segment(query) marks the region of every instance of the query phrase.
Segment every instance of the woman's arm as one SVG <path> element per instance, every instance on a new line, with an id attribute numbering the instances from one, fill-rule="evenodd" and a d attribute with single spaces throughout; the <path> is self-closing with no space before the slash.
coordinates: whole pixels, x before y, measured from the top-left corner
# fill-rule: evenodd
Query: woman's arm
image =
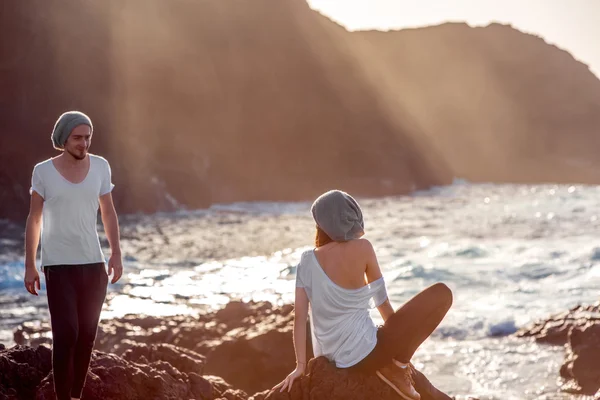
<path id="1" fill-rule="evenodd" d="M 382 277 L 382 273 L 373 247 L 369 241 L 365 239 L 361 239 L 363 247 L 363 254 L 365 254 L 366 260 L 366 267 L 365 274 L 367 283 L 370 283 Z M 380 304 L 377 308 L 382 317 L 385 322 L 394 312 L 388 297 L 382 304 Z"/>
<path id="2" fill-rule="evenodd" d="M 304 288 L 296 288 L 295 298 L 294 321 L 293 339 L 296 357 L 296 361 L 297 365 L 302 365 L 305 367 L 307 362 L 306 355 L 306 326 L 308 314 L 309 301 L 306 292 Z"/>
<path id="3" fill-rule="evenodd" d="M 307 362 L 306 355 L 306 326 L 308 315 L 308 311 L 309 301 L 305 289 L 297 286 L 295 294 L 294 322 L 293 337 L 296 359 L 296 368 L 281 382 L 272 388 L 274 390 L 281 387 L 280 392 L 284 391 L 286 388 L 290 391 L 295 380 L 303 374 L 305 370 Z"/>

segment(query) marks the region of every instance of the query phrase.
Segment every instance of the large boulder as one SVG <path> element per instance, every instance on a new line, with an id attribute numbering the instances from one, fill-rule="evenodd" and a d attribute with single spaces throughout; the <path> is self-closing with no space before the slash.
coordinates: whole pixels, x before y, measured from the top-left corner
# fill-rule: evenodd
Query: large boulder
<path id="1" fill-rule="evenodd" d="M 600 302 L 592 305 L 579 305 L 567 311 L 536 322 L 531 325 L 520 330 L 516 333 L 516 337 L 527 338 L 532 338 L 537 342 L 552 345 L 564 346 L 566 350 L 565 360 L 560 370 L 560 375 L 562 379 L 561 389 L 566 392 L 581 394 L 594 395 L 600 388 Z"/>
<path id="2" fill-rule="evenodd" d="M 207 354 L 206 373 L 221 376 L 229 382 L 249 393 L 253 393 L 271 387 L 285 377 L 285 374 L 292 370 L 295 364 L 295 356 L 293 344 L 293 316 L 291 306 L 285 306 L 280 313 L 274 313 L 255 321 L 248 326 L 239 327 L 229 331 L 221 341 Z"/>
<path id="3" fill-rule="evenodd" d="M 266 395 L 265 400 L 329 400 L 333 399 L 356 400 L 376 399 L 381 400 L 398 400 L 398 394 L 389 387 L 374 374 L 370 375 L 359 373 L 337 368 L 324 357 L 319 357 L 308 362 L 306 374 L 298 379 L 293 385 L 291 391 L 271 390 Z M 421 394 L 421 400 L 450 400 L 450 397 L 436 389 L 421 372 L 415 371 L 413 377 L 417 391 Z"/>
<path id="4" fill-rule="evenodd" d="M 570 331 L 568 344 L 566 358 L 560 370 L 561 377 L 565 380 L 562 389 L 569 392 L 579 393 L 588 395 L 592 395 L 600 390 L 600 321 L 581 326 L 575 327 Z"/>

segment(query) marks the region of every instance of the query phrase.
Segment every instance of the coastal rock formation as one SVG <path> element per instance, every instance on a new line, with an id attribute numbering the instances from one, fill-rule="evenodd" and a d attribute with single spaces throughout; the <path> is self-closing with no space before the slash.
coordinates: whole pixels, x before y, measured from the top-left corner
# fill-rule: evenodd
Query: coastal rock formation
<path id="1" fill-rule="evenodd" d="M 113 321 L 101 321 L 96 348 L 103 349 L 94 351 L 84 393 L 85 399 L 130 399 L 149 398 L 158 399 L 249 400 L 302 399 L 309 397 L 314 400 L 347 399 L 395 399 L 397 395 L 377 377 L 362 375 L 336 368 L 324 357 L 312 358 L 308 365 L 306 375 L 296 382 L 290 394 L 269 390 L 292 370 L 295 364 L 292 340 L 292 306 L 274 308 L 268 302 L 250 303 L 233 302 L 217 312 L 198 317 L 177 316 L 161 318 L 129 316 Z M 11 349 L 0 350 L 0 399 L 53 399 L 53 390 L 51 368 L 51 351 L 43 344 L 35 347 L 17 345 Z M 49 326 L 45 324 L 26 324 L 17 330 L 15 338 L 26 344 L 47 337 Z M 423 400 L 433 400 L 437 391 L 418 370 L 413 377 Z M 438 393 L 435 400 L 449 399 Z M 312 357 L 308 343 L 308 358 Z"/>
<path id="2" fill-rule="evenodd" d="M 553 315 L 547 318 L 535 322 L 529 326 L 523 328 L 516 332 L 516 337 L 533 337 L 539 343 L 545 343 L 553 345 L 563 345 L 567 343 L 569 339 L 569 333 L 575 327 L 584 327 L 593 324 L 600 324 L 600 303 L 592 305 L 578 305 L 567 311 Z"/>
<path id="3" fill-rule="evenodd" d="M 563 381 L 561 389 L 567 392 L 581 394 L 592 395 L 600 389 L 600 303 L 592 305 L 580 305 L 568 311 L 552 316 L 545 320 L 539 321 L 517 332 L 516 337 L 533 337 L 537 342 L 555 345 L 566 345 L 566 355 L 565 360 L 560 370 L 560 374 Z"/>
<path id="4" fill-rule="evenodd" d="M 94 351 L 92 357 L 83 396 L 87 400 L 124 399 L 154 399 L 161 400 L 190 399 L 213 400 L 285 400 L 310 398 L 316 400 L 343 399 L 347 400 L 382 399 L 397 399 L 397 394 L 375 376 L 358 375 L 336 368 L 323 357 L 311 360 L 308 365 L 306 374 L 295 383 L 290 393 L 268 390 L 262 391 L 250 396 L 242 390 L 235 389 L 220 377 L 193 372 L 182 372 L 169 362 L 159 360 L 150 362 L 143 355 L 136 362 L 111 354 Z M 16 346 L 11 349 L 0 350 L 0 399 L 41 400 L 55 400 L 52 377 L 50 370 L 51 352 L 46 346 L 40 346 L 35 349 L 31 347 Z M 422 400 L 434 400 L 431 394 L 433 390 L 425 377 L 417 372 L 415 376 L 415 385 L 422 395 Z M 438 394 L 436 400 L 449 399 Z M 171 360 L 180 365 L 176 357 Z"/>
<path id="5" fill-rule="evenodd" d="M 306 374 L 295 383 L 290 392 L 270 391 L 264 400 L 303 400 L 309 398 L 315 400 L 341 399 L 348 400 L 361 400 L 368 399 L 395 400 L 399 398 L 398 394 L 385 384 L 375 375 L 368 375 L 358 374 L 337 368 L 324 357 L 320 357 L 312 360 L 308 363 Z M 431 384 L 424 375 L 417 371 L 413 376 L 416 390 L 421 394 L 421 400 L 450 400 L 450 398 L 439 392 Z"/>
<path id="6" fill-rule="evenodd" d="M 58 115 L 69 108 L 88 112 L 95 124 L 93 151 L 106 157 L 112 164 L 116 207 L 123 213 L 204 207 L 214 203 L 261 200 L 308 200 L 334 186 L 361 197 L 406 193 L 416 189 L 452 182 L 454 177 L 491 182 L 599 182 L 600 81 L 583 63 L 539 38 L 496 23 L 482 29 L 456 24 L 391 32 L 350 32 L 309 8 L 305 2 L 292 0 L 240 2 L 217 0 L 172 3 L 155 0 L 117 1 L 34 0 L 5 2 L 0 18 L 0 218 L 23 219 L 27 210 L 32 165 L 54 154 L 48 137 Z"/>
<path id="7" fill-rule="evenodd" d="M 566 391 L 591 395 L 600 390 L 600 321 L 584 325 L 575 327 L 570 331 L 568 344 L 566 358 L 560 370 L 561 377 L 566 381 L 561 388 Z"/>
<path id="8" fill-rule="evenodd" d="M 37 385 L 48 375 L 51 370 L 51 350 L 43 345 L 36 348 L 16 346 L 10 349 L 0 348 L 0 399 L 8 399 L 12 400 L 21 399 L 33 399 L 35 395 Z"/>
<path id="9" fill-rule="evenodd" d="M 165 362 L 182 372 L 220 376 L 237 388 L 252 393 L 270 388 L 281 380 L 296 365 L 292 339 L 293 306 L 289 305 L 277 308 L 266 302 L 246 303 L 233 301 L 217 312 L 197 317 L 189 316 L 175 316 L 166 318 L 131 316 L 100 322 L 95 348 L 100 351 L 115 354 L 127 361 L 144 363 Z M 16 344 L 27 345 L 51 344 L 50 326 L 46 323 L 40 324 L 24 323 L 15 332 L 14 337 Z"/>
<path id="10" fill-rule="evenodd" d="M 248 394 L 234 389 L 219 377 L 203 376 L 195 372 L 183 373 L 168 362 L 158 361 L 147 363 L 138 363 L 130 362 L 113 354 L 108 354 L 95 351 L 92 358 L 82 398 L 93 400 L 120 399 L 206 399 L 248 400 Z M 35 400 L 55 400 L 51 372 L 39 385 Z"/>
<path id="11" fill-rule="evenodd" d="M 160 360 L 148 361 L 144 355 L 135 362 L 110 354 L 94 351 L 92 357 L 83 396 L 88 400 L 123 399 L 182 399 L 247 400 L 248 396 L 245 392 L 233 388 L 220 377 L 205 375 L 200 371 L 194 372 L 189 368 L 187 373 L 178 370 L 175 365 L 190 367 L 186 354 L 190 353 L 180 349 L 170 348 L 169 362 Z M 39 400 L 55 400 L 51 369 L 51 350 L 43 345 L 36 348 L 19 346 L 13 348 L 0 350 L 0 399 Z M 179 357 L 173 354 L 179 352 Z M 126 353 L 131 356 L 131 352 Z"/>

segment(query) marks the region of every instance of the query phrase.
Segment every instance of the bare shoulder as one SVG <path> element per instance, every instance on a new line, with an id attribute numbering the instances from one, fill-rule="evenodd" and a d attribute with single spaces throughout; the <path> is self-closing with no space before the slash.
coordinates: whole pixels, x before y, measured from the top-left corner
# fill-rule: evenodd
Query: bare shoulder
<path id="1" fill-rule="evenodd" d="M 367 256 L 373 253 L 374 249 L 371 243 L 368 239 L 363 238 L 359 238 L 359 239 L 352 240 L 347 243 L 350 245 L 351 249 L 357 253 L 363 254 Z"/>
<path id="2" fill-rule="evenodd" d="M 357 246 L 359 246 L 364 249 L 373 249 L 373 247 L 371 243 L 368 239 L 364 238 L 360 238 L 355 240 L 352 242 L 356 242 Z"/>

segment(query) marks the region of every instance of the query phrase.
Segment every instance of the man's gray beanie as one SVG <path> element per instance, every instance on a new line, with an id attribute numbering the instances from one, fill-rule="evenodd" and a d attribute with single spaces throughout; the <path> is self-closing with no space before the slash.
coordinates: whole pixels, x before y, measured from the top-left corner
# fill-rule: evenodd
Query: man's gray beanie
<path id="1" fill-rule="evenodd" d="M 82 112 L 76 111 L 69 111 L 64 113 L 59 117 L 54 126 L 51 137 L 53 145 L 57 149 L 64 149 L 64 145 L 72 131 L 76 127 L 80 125 L 88 125 L 93 132 L 93 126 L 90 118 Z"/>

